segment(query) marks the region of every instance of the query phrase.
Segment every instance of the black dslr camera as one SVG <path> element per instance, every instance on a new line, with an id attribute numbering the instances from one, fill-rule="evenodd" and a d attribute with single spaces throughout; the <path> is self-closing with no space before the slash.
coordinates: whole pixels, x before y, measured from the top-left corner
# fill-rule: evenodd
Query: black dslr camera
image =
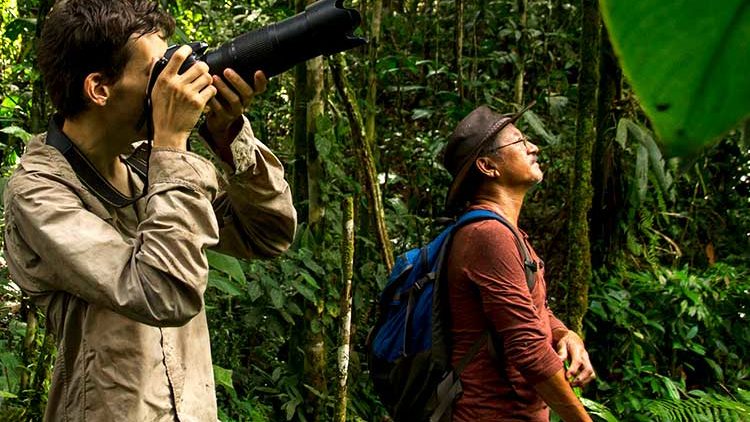
<path id="1" fill-rule="evenodd" d="M 356 10 L 343 7 L 343 0 L 320 0 L 306 7 L 305 11 L 286 19 L 238 36 L 213 51 L 206 52 L 208 45 L 202 42 L 189 43 L 194 52 L 182 64 L 179 73 L 183 72 L 199 60 L 207 63 L 211 74 L 222 76 L 223 69 L 232 68 L 252 84 L 254 72 L 261 69 L 268 78 L 290 69 L 297 64 L 321 55 L 328 55 L 351 49 L 366 44 L 365 39 L 353 36 L 353 32 L 361 22 L 360 14 Z M 168 48 L 164 56 L 155 64 L 151 74 L 148 91 L 149 95 L 158 76 L 174 53 L 181 46 L 175 45 Z"/>

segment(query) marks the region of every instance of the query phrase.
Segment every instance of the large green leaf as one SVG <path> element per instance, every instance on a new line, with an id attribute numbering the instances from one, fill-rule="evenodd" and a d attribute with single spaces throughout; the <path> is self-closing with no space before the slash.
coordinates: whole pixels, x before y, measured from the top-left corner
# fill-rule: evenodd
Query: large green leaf
<path id="1" fill-rule="evenodd" d="M 223 272 L 230 276 L 233 280 L 240 282 L 244 285 L 246 282 L 246 277 L 237 258 L 226 255 L 210 250 L 206 250 L 206 254 L 208 262 L 211 268 L 214 268 Z"/>
<path id="2" fill-rule="evenodd" d="M 602 15 L 625 74 L 632 85 L 662 142 L 670 153 L 678 155 L 694 152 L 734 127 L 750 114 L 750 0 L 724 0 L 717 2 L 694 0 L 657 1 L 649 0 L 600 0 Z"/>
<path id="3" fill-rule="evenodd" d="M 224 293 L 230 296 L 240 296 L 244 294 L 242 286 L 240 285 L 230 277 L 218 271 L 212 269 L 209 272 L 208 281 L 210 286 L 212 286 L 218 289 Z"/>

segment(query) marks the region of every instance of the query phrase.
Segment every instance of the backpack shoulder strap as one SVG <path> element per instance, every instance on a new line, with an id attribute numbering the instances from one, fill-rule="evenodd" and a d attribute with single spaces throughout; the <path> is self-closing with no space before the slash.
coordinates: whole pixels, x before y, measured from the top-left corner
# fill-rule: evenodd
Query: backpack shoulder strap
<path id="1" fill-rule="evenodd" d="M 536 279 L 536 273 L 538 269 L 538 265 L 531 257 L 520 234 L 514 225 L 513 225 L 504 217 L 492 211 L 484 210 L 472 210 L 465 213 L 459 218 L 454 227 L 454 231 L 463 226 L 471 223 L 483 220 L 492 219 L 500 222 L 508 228 L 514 236 L 514 240 L 524 263 L 524 271 L 528 288 L 530 292 L 535 285 Z"/>
<path id="2" fill-rule="evenodd" d="M 450 229 L 442 244 L 437 258 L 436 269 L 436 279 L 441 280 L 444 259 L 456 231 L 460 228 L 474 222 L 491 219 L 499 221 L 511 230 L 513 234 L 515 242 L 524 261 L 524 269 L 529 290 L 533 289 L 535 282 L 536 265 L 531 259 L 528 251 L 515 227 L 497 213 L 486 210 L 473 210 L 462 214 Z M 435 422 L 440 421 L 447 409 L 452 403 L 460 388 L 459 377 L 469 362 L 473 360 L 481 348 L 489 342 L 490 333 L 488 330 L 475 341 L 453 370 L 452 376 L 442 382 L 438 387 L 438 406 L 431 415 L 429 422 Z M 528 263 L 534 263 L 533 268 Z"/>

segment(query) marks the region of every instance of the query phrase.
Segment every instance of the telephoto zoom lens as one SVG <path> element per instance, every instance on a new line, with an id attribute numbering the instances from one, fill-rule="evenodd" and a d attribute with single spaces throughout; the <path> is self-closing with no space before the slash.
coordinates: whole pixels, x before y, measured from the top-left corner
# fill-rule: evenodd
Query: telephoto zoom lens
<path id="1" fill-rule="evenodd" d="M 241 35 L 205 55 L 202 59 L 209 65 L 210 73 L 221 75 L 224 69 L 232 68 L 249 81 L 253 81 L 254 72 L 261 69 L 268 78 L 290 69 L 295 65 L 320 55 L 329 55 L 360 46 L 366 43 L 365 39 L 353 36 L 353 31 L 360 25 L 361 17 L 356 10 L 343 8 L 343 0 L 319 0 L 306 8 L 303 12 L 281 21 Z"/>

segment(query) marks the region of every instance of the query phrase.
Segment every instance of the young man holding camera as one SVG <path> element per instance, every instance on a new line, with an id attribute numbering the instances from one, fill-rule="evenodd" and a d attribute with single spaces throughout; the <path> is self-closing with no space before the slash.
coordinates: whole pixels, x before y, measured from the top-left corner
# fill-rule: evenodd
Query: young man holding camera
<path id="1" fill-rule="evenodd" d="M 289 247 L 295 232 L 296 214 L 281 163 L 266 146 L 256 139 L 243 113 L 252 96 L 265 90 L 266 80 L 260 71 L 254 75 L 254 89 L 236 73 L 227 68 L 222 78 L 210 75 L 206 63 L 198 62 L 180 75 L 177 70 L 191 51 L 189 47 L 180 47 L 160 74 L 152 90 L 150 108 L 144 104 L 152 65 L 164 54 L 175 21 L 149 0 L 63 0 L 56 3 L 45 24 L 38 51 L 41 72 L 58 113 L 52 118 L 47 132 L 32 139 L 5 191 L 6 257 L 13 280 L 47 313 L 47 327 L 56 337 L 58 350 L 45 419 L 72 421 L 216 421 L 217 411 L 204 299 L 208 272 L 206 247 L 244 258 L 277 256 Z M 207 106 L 209 110 L 199 132 L 230 172 L 228 180 L 221 180 L 211 162 L 186 150 L 188 136 Z M 151 136 L 154 141 L 143 177 L 126 158 L 133 150 L 132 144 Z M 81 176 L 80 162 L 74 166 L 67 152 L 74 150 L 99 180 Z M 107 189 L 128 200 L 123 205 L 110 202 L 102 191 Z"/>

